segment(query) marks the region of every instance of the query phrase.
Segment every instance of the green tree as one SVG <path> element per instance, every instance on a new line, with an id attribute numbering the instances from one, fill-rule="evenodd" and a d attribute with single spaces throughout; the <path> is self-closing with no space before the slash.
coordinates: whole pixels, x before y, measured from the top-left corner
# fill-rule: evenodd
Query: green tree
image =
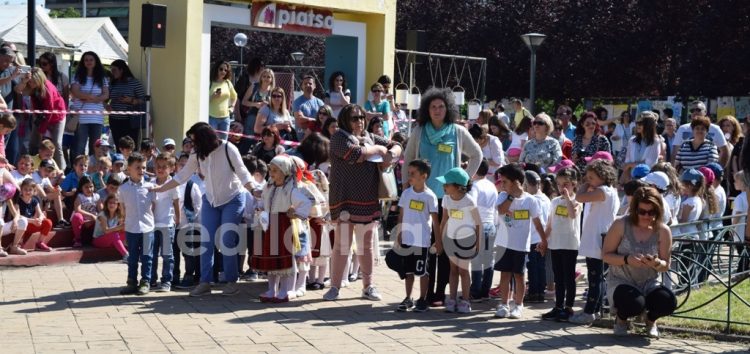
<path id="1" fill-rule="evenodd" d="M 81 13 L 76 9 L 72 7 L 67 7 L 69 8 L 61 9 L 54 9 L 50 11 L 49 16 L 52 18 L 79 18 L 81 17 Z"/>

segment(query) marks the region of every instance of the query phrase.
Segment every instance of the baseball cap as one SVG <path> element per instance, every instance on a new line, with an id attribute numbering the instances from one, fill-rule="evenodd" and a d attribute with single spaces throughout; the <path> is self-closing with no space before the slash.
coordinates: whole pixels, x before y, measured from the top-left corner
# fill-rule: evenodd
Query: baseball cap
<path id="1" fill-rule="evenodd" d="M 1 49 L 0 47 L 0 56 L 9 56 L 14 57 L 16 56 L 14 51 L 10 48 L 6 47 L 2 47 Z"/>
<path id="2" fill-rule="evenodd" d="M 163 142 L 162 146 L 167 146 L 169 145 L 176 146 L 175 140 L 170 138 L 167 138 L 163 140 Z"/>
<path id="3" fill-rule="evenodd" d="M 666 173 L 659 171 L 655 171 L 657 172 L 652 172 L 646 175 L 643 179 L 644 182 L 652 185 L 662 192 L 667 190 L 669 186 L 669 179 Z"/>
<path id="4" fill-rule="evenodd" d="M 692 169 L 685 170 L 682 175 L 681 177 L 681 181 L 684 182 L 691 183 L 689 184 L 695 185 L 699 184 L 704 178 L 704 177 L 698 170 L 694 169 L 690 168 Z"/>
<path id="5" fill-rule="evenodd" d="M 95 147 L 105 146 L 106 147 L 111 147 L 110 143 L 109 145 L 109 140 L 105 138 L 101 138 L 97 140 L 96 141 L 94 145 L 95 145 Z"/>
<path id="6" fill-rule="evenodd" d="M 711 169 L 705 166 L 703 166 L 698 168 L 698 170 L 705 178 L 706 183 L 707 185 L 711 185 L 714 181 L 715 179 L 715 175 Z"/>
<path id="7" fill-rule="evenodd" d="M 631 177 L 635 179 L 640 179 L 644 177 L 649 174 L 651 170 L 649 166 L 645 164 L 637 164 L 631 171 Z"/>
<path id="8" fill-rule="evenodd" d="M 716 179 L 720 179 L 722 178 L 724 173 L 724 169 L 719 163 L 715 162 L 710 163 L 705 166 L 712 171 Z"/>
<path id="9" fill-rule="evenodd" d="M 125 163 L 125 160 L 123 155 L 119 153 L 115 153 L 117 154 L 113 154 L 113 156 L 112 160 L 113 164 L 118 163 Z"/>
<path id="10" fill-rule="evenodd" d="M 574 163 L 570 160 L 566 159 L 562 159 L 558 164 L 548 167 L 547 170 L 548 171 L 552 173 L 555 173 L 565 168 L 572 167 L 574 166 Z"/>
<path id="11" fill-rule="evenodd" d="M 42 168 L 55 168 L 55 165 L 53 161 L 49 159 L 45 159 L 40 162 L 39 166 L 40 170 Z"/>
<path id="12" fill-rule="evenodd" d="M 437 177 L 436 180 L 441 183 L 446 184 L 455 184 L 463 186 L 466 186 L 470 179 L 467 173 L 460 167 L 456 167 L 449 170 L 445 175 Z"/>
<path id="13" fill-rule="evenodd" d="M 589 157 L 584 158 L 587 164 L 595 160 L 602 160 L 613 161 L 613 157 L 612 156 L 609 152 L 603 151 L 598 151 L 593 155 Z"/>
<path id="14" fill-rule="evenodd" d="M 182 145 L 189 144 L 187 143 L 192 143 L 192 140 L 188 137 L 187 137 L 182 140 Z"/>

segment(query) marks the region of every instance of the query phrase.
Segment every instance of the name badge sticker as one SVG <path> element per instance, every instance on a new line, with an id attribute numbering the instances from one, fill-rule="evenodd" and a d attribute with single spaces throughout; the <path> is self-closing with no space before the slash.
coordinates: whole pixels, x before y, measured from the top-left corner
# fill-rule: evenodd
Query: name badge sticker
<path id="1" fill-rule="evenodd" d="M 438 151 L 442 153 L 452 153 L 453 151 L 453 147 L 449 145 L 445 144 L 438 144 Z"/>
<path id="2" fill-rule="evenodd" d="M 464 217 L 464 212 L 460 210 L 459 210 L 454 209 L 450 210 L 450 217 L 458 220 L 462 220 Z"/>
<path id="3" fill-rule="evenodd" d="M 516 210 L 514 211 L 513 212 L 513 218 L 516 220 L 528 220 L 529 218 L 529 210 Z"/>
<path id="4" fill-rule="evenodd" d="M 556 215 L 566 217 L 570 216 L 569 215 L 567 206 L 559 205 L 556 207 L 555 214 Z"/>
<path id="5" fill-rule="evenodd" d="M 415 200 L 410 200 L 409 207 L 409 208 L 413 210 L 420 211 L 420 212 L 424 210 L 425 203 L 421 201 Z"/>

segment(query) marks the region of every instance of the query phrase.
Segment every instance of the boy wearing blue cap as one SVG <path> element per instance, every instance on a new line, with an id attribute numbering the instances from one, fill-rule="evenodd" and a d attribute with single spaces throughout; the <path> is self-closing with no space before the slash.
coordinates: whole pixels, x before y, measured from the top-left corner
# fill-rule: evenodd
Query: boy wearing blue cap
<path id="1" fill-rule="evenodd" d="M 723 221 L 719 219 L 724 215 L 727 205 L 727 195 L 725 190 L 722 185 L 724 170 L 720 164 L 716 162 L 711 162 L 705 166 L 712 171 L 714 175 L 714 179 L 711 183 L 714 189 L 714 194 L 716 198 L 718 208 L 716 213 L 710 214 L 709 218 L 714 220 L 710 222 L 710 228 L 718 230 L 723 227 Z"/>
<path id="2" fill-rule="evenodd" d="M 478 238 L 482 231 L 482 225 L 481 220 L 475 199 L 467 193 L 471 190 L 471 184 L 469 176 L 461 167 L 451 168 L 445 175 L 435 178 L 438 182 L 443 183 L 445 194 L 442 200 L 443 213 L 440 228 L 442 237 L 436 237 L 436 249 L 437 253 L 445 251 L 450 261 L 449 296 L 445 303 L 445 312 L 471 313 L 471 306 L 469 301 L 470 287 L 470 262 L 478 253 L 480 244 Z M 461 282 L 462 298 L 457 297 L 459 277 Z"/>
<path id="3" fill-rule="evenodd" d="M 407 171 L 410 188 L 404 190 L 399 200 L 398 232 L 396 241 L 396 245 L 400 246 L 398 253 L 403 257 L 406 298 L 397 306 L 397 311 L 402 312 L 412 309 L 416 312 L 425 312 L 430 308 L 427 300 L 428 280 L 427 266 L 431 235 L 432 231 L 439 235 L 438 200 L 433 191 L 425 185 L 426 181 L 430 174 L 431 166 L 426 160 L 414 160 L 409 163 Z M 420 295 L 415 304 L 411 296 L 415 278 L 420 278 Z"/>

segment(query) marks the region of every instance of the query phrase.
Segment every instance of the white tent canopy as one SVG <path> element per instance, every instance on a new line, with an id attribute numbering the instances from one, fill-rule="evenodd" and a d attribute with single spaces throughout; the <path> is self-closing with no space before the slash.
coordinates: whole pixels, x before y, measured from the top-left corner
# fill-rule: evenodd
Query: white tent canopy
<path id="1" fill-rule="evenodd" d="M 78 60 L 80 55 L 84 52 L 89 51 L 93 51 L 105 62 L 110 62 L 117 59 L 127 60 L 128 44 L 119 32 L 109 17 L 96 17 L 92 18 L 65 18 L 51 19 L 55 25 L 64 35 L 69 42 L 77 51 L 75 60 Z"/>

